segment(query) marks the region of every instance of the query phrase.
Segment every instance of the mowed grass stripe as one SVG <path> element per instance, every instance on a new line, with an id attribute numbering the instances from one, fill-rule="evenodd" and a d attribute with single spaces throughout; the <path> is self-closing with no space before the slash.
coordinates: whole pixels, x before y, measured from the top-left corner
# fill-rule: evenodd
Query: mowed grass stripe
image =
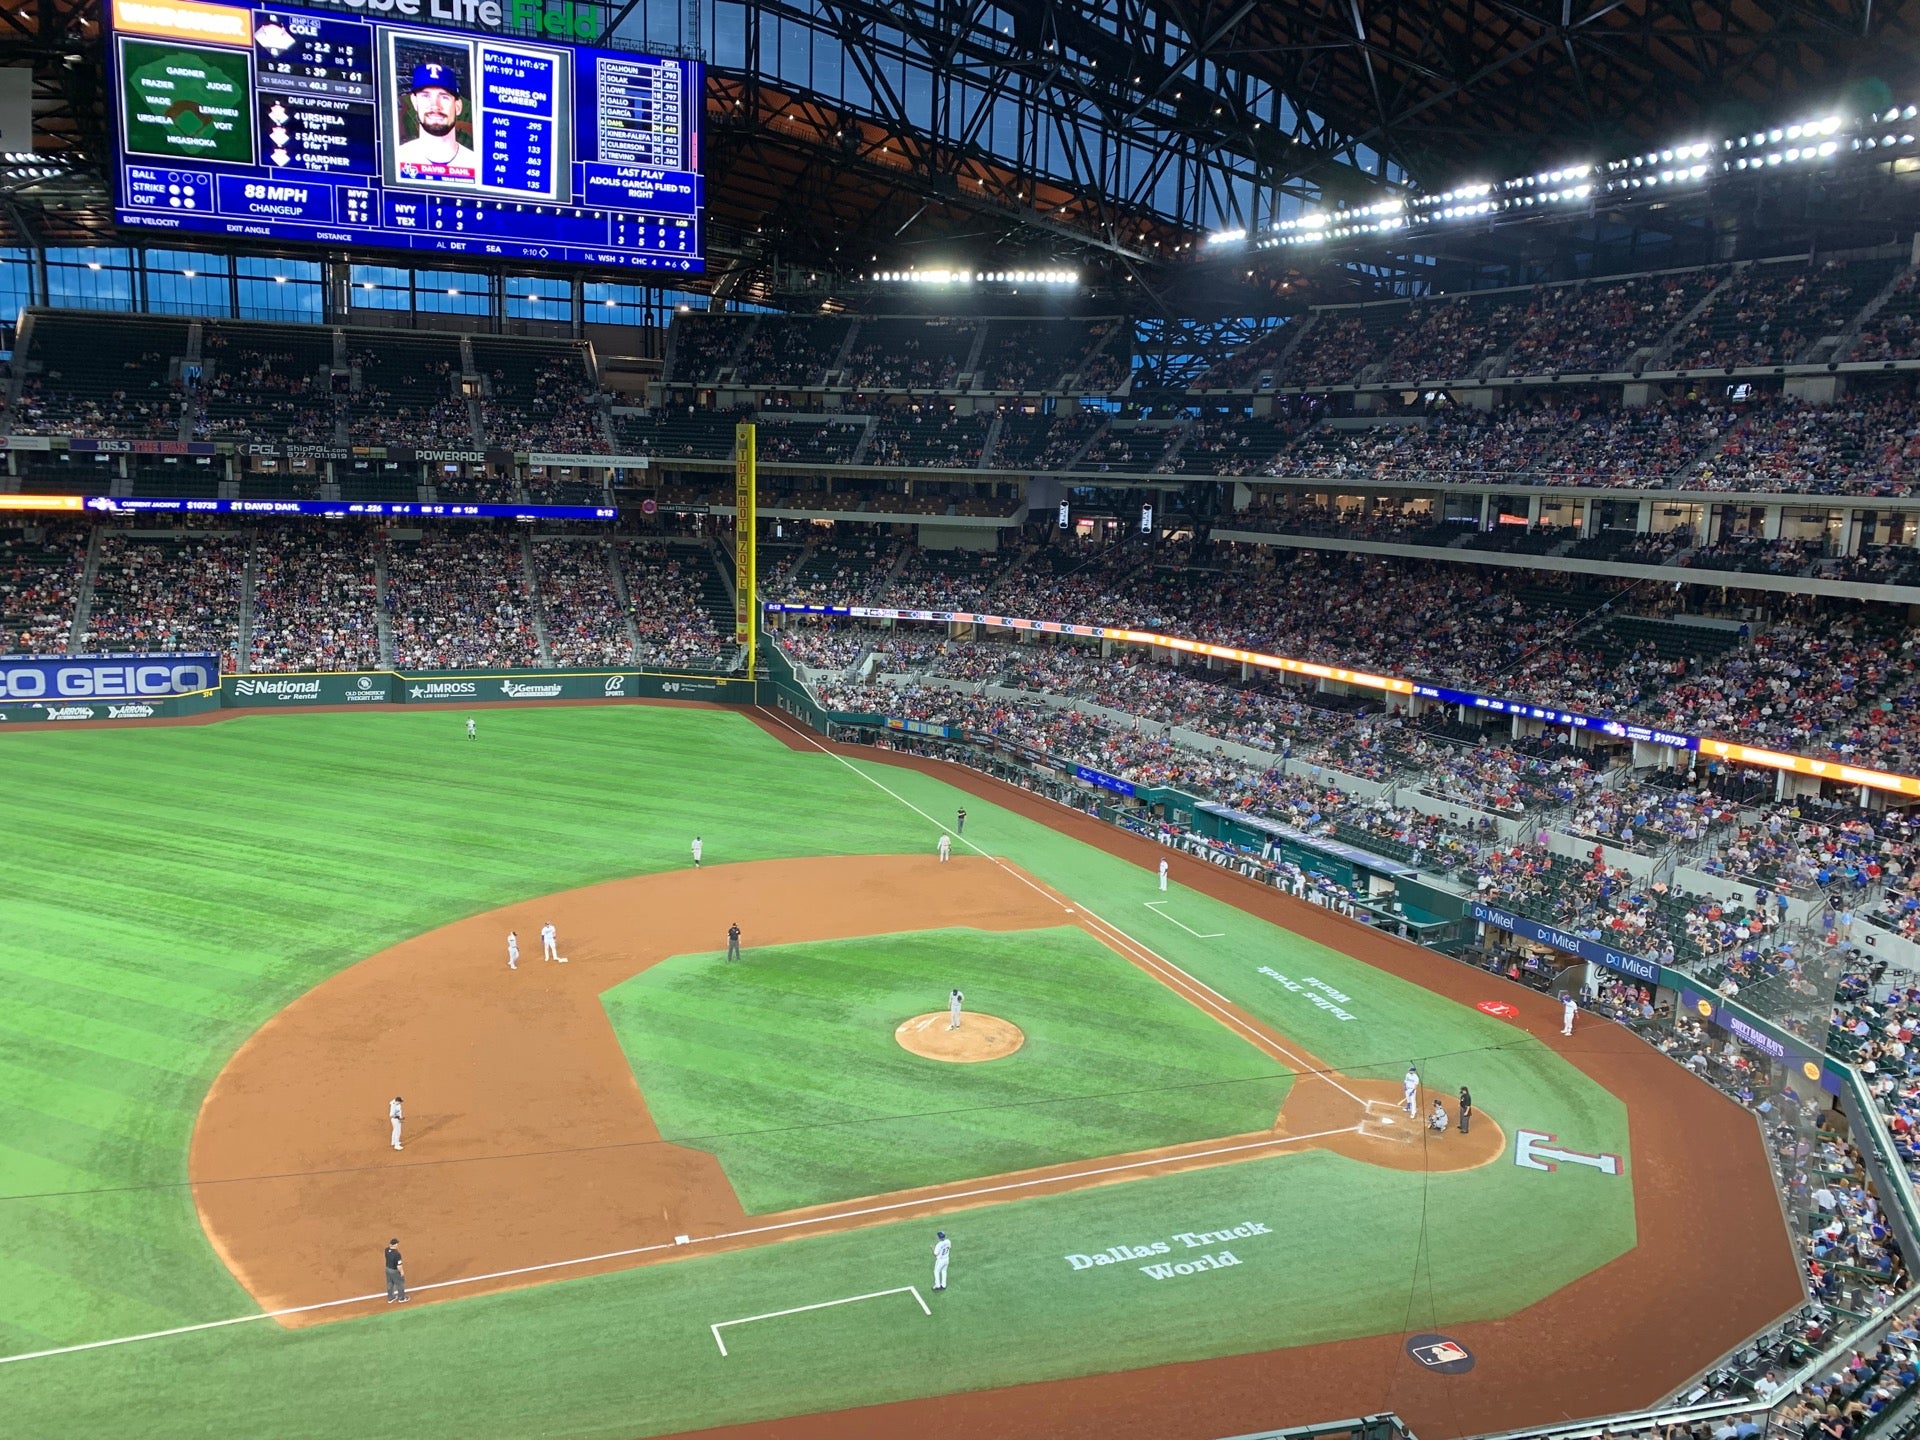
<path id="1" fill-rule="evenodd" d="M 764 790 L 745 779 L 772 758 L 765 735 L 737 715 L 610 707 L 596 711 L 483 713 L 480 742 L 467 743 L 460 713 L 263 717 L 203 728 L 6 735 L 0 825 L 31 840 L 12 853 L 0 923 L 0 1194 L 183 1183 L 192 1119 L 210 1081 L 243 1038 L 315 983 L 365 955 L 476 911 L 604 879 L 686 864 L 691 835 L 703 833 L 711 861 L 856 850 L 923 849 L 917 821 L 873 800 L 855 776 L 806 775 Z M 182 1190 L 124 1211 L 124 1222 L 87 1238 L 109 1274 L 156 1262 L 174 1271 L 175 1312 L 155 1317 L 107 1296 L 90 1305 L 85 1278 L 58 1282 L 58 1302 L 95 1316 L 124 1316 L 117 1330 L 204 1321 L 211 1305 L 230 1310 L 239 1294 L 207 1246 Z M 0 1325 L 40 1334 L 52 1267 L 32 1263 L 0 1290 Z M 0 1200 L 0 1253 L 37 1263 L 45 1232 L 28 1241 Z"/>

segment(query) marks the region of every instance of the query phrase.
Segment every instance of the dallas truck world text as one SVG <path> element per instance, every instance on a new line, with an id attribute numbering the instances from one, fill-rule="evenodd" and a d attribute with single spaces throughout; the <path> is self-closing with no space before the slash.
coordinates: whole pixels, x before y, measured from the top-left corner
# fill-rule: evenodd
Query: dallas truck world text
<path id="1" fill-rule="evenodd" d="M 1248 1221 L 1230 1229 L 1208 1232 L 1181 1232 L 1167 1239 L 1135 1245 L 1118 1244 L 1096 1253 L 1069 1253 L 1064 1258 L 1074 1272 L 1142 1260 L 1154 1261 L 1155 1256 L 1180 1255 L 1233 1241 L 1273 1233 L 1264 1223 Z M 1159 1280 L 1237 1266 L 1243 1262 L 1228 1249 L 1187 1258 L 1138 1265 L 1138 1269 L 1152 1278 Z"/>

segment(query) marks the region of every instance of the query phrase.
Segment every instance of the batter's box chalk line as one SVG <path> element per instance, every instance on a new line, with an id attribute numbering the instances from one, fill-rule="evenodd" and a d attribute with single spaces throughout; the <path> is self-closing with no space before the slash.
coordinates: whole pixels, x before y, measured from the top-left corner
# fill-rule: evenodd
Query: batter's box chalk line
<path id="1" fill-rule="evenodd" d="M 723 1328 L 817 1310 L 836 1307 L 897 1294 L 909 1294 L 926 1316 L 931 1316 L 930 1308 L 916 1287 L 911 1285 L 837 1299 L 713 1323 L 709 1328 L 723 1358 L 728 1356 L 729 1352 L 721 1334 Z"/>

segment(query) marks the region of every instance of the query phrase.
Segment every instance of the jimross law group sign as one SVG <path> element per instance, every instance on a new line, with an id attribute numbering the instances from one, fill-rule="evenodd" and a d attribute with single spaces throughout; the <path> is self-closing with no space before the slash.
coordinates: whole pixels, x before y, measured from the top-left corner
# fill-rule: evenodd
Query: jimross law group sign
<path id="1" fill-rule="evenodd" d="M 1063 1257 L 1075 1273 L 1107 1266 L 1132 1264 L 1156 1281 L 1237 1266 L 1243 1262 L 1225 1245 L 1273 1233 L 1265 1224 L 1249 1221 L 1229 1229 L 1209 1232 L 1181 1232 L 1166 1239 L 1134 1245 L 1116 1244 L 1096 1253 L 1072 1253 Z"/>

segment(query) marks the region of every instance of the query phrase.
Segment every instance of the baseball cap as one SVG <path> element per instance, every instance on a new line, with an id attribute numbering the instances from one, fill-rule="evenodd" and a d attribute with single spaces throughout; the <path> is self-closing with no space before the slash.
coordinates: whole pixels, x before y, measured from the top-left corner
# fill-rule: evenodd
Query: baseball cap
<path id="1" fill-rule="evenodd" d="M 461 93 L 458 73 L 450 67 L 436 62 L 420 62 L 413 67 L 409 89 L 409 94 L 429 88 L 440 88 L 457 97 Z"/>

